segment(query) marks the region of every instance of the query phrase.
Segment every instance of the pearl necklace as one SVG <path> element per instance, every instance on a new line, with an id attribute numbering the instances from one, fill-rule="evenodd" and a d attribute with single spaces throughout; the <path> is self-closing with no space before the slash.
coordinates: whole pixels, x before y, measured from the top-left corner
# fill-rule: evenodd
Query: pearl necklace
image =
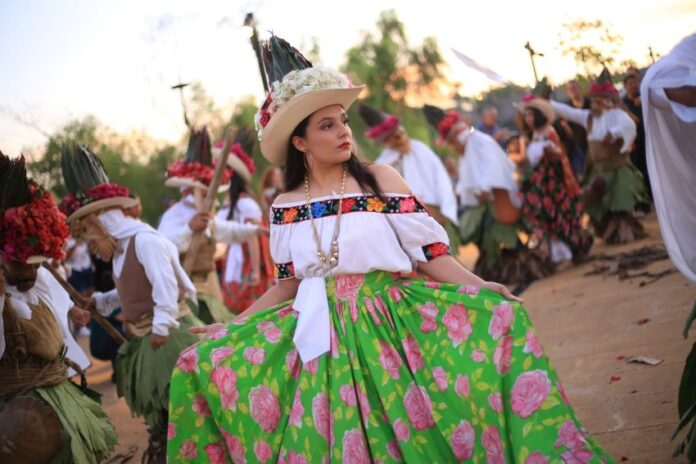
<path id="1" fill-rule="evenodd" d="M 313 214 L 309 189 L 309 178 L 308 173 L 305 173 L 305 192 L 308 211 L 313 234 L 317 249 L 317 256 L 320 262 L 323 271 L 328 272 L 337 266 L 339 257 L 338 238 L 340 231 L 340 226 L 344 193 L 347 174 L 347 169 L 345 163 L 343 166 L 341 190 L 339 198 L 337 216 L 329 252 L 325 253 L 322 250 L 321 240 L 318 233 Z"/>

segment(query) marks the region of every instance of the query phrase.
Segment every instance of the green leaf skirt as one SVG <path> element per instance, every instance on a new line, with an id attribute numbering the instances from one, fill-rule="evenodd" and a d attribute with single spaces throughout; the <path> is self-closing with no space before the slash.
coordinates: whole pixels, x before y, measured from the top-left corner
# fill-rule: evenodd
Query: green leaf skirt
<path id="1" fill-rule="evenodd" d="M 303 365 L 292 340 L 299 316 L 289 303 L 259 311 L 244 321 L 232 323 L 180 354 L 171 382 L 168 434 L 168 462 L 256 463 L 395 462 L 422 463 L 478 462 L 497 463 L 589 463 L 614 462 L 597 441 L 586 433 L 572 410 L 550 362 L 543 352 L 524 308 L 488 290 L 419 280 L 379 271 L 364 275 L 350 275 L 327 278 L 331 323 L 331 351 Z"/>

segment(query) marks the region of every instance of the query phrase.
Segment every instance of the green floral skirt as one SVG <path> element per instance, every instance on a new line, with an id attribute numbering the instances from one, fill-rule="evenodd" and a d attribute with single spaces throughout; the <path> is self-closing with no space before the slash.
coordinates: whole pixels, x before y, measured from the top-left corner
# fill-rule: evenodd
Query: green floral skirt
<path id="1" fill-rule="evenodd" d="M 289 303 L 257 312 L 246 320 L 230 324 L 181 354 L 171 381 L 168 462 L 257 463 L 368 463 L 372 462 L 445 463 L 466 461 L 494 463 L 587 463 L 614 462 L 604 449 L 584 430 L 567 401 L 556 374 L 537 339 L 525 309 L 490 291 L 401 277 L 385 272 L 327 278 L 331 323 L 331 351 L 303 365 L 292 340 L 298 315 Z"/>

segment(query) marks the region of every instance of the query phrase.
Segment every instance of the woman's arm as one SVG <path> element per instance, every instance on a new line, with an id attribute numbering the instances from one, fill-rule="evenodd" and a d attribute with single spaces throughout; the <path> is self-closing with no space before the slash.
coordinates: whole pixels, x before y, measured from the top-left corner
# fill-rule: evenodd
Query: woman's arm
<path id="1" fill-rule="evenodd" d="M 419 263 L 418 270 L 429 277 L 438 282 L 455 284 L 464 286 L 469 285 L 489 289 L 501 295 L 506 299 L 515 301 L 522 302 L 523 300 L 515 296 L 504 286 L 498 283 L 485 281 L 465 268 L 452 256 L 446 255 L 434 259 L 426 263 Z"/>
<path id="2" fill-rule="evenodd" d="M 270 288 L 253 304 L 243 312 L 235 317 L 233 321 L 242 321 L 260 310 L 278 305 L 295 297 L 299 286 L 300 280 L 293 278 L 278 281 L 275 285 Z M 191 327 L 190 332 L 195 333 L 204 333 L 208 334 L 213 333 L 223 326 L 220 322 L 206 326 L 198 326 Z"/>
<path id="3" fill-rule="evenodd" d="M 261 259 L 260 246 L 260 242 L 258 236 L 256 236 L 246 242 L 249 251 L 249 255 L 251 263 L 249 281 L 250 285 L 257 285 L 260 281 L 260 263 Z"/>

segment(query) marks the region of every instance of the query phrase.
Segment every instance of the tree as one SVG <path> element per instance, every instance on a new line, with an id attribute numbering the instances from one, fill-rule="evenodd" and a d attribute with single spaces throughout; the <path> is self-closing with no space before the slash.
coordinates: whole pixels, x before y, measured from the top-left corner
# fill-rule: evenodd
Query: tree
<path id="1" fill-rule="evenodd" d="M 620 34 L 611 32 L 611 24 L 606 24 L 599 20 L 590 21 L 583 19 L 562 25 L 564 29 L 559 35 L 559 47 L 564 55 L 572 56 L 579 67 L 583 68 L 585 75 L 597 75 L 604 66 L 610 67 L 615 62 L 615 58 L 619 51 L 624 39 Z"/>

